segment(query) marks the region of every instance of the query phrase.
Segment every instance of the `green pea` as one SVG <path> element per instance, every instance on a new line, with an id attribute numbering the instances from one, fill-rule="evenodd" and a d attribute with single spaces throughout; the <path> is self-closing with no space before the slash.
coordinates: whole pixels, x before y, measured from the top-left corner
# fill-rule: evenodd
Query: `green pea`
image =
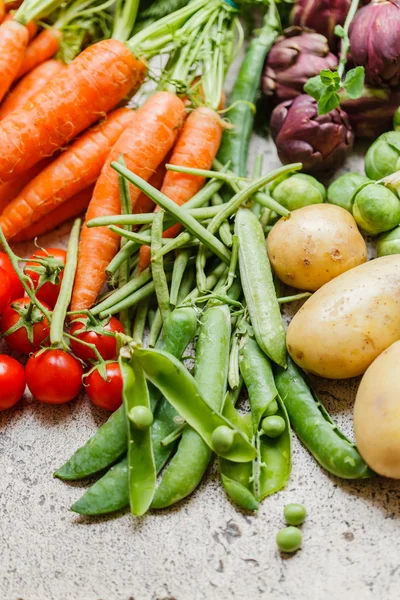
<path id="1" fill-rule="evenodd" d="M 296 526 L 302 524 L 307 516 L 307 512 L 305 507 L 300 504 L 293 503 L 287 504 L 284 508 L 284 517 L 286 521 L 289 525 Z"/>
<path id="2" fill-rule="evenodd" d="M 286 427 L 285 422 L 283 418 L 279 416 L 274 415 L 272 416 L 268 416 L 263 419 L 261 426 L 263 433 L 269 437 L 275 438 L 281 435 L 284 431 Z"/>
<path id="3" fill-rule="evenodd" d="M 212 443 L 213 447 L 218 454 L 228 452 L 231 448 L 233 444 L 234 440 L 234 431 L 227 426 L 222 425 L 218 427 L 213 431 L 212 436 Z"/>
<path id="4" fill-rule="evenodd" d="M 280 530 L 277 534 L 276 538 L 276 542 L 278 546 L 281 551 L 289 553 L 297 551 L 301 547 L 302 541 L 302 534 L 300 530 L 292 526 L 290 526 Z"/>
<path id="5" fill-rule="evenodd" d="M 275 415 L 277 412 L 279 407 L 277 402 L 274 398 L 268 405 L 264 413 L 265 417 L 267 417 Z"/>
<path id="6" fill-rule="evenodd" d="M 153 414 L 150 409 L 144 406 L 138 406 L 133 407 L 129 412 L 129 419 L 136 428 L 140 430 L 144 430 L 149 428 L 153 422 Z"/>

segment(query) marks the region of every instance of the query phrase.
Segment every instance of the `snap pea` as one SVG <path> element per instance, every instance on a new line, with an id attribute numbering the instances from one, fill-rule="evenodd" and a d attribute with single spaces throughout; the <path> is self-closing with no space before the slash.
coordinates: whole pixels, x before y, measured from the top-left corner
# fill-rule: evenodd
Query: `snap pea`
<path id="1" fill-rule="evenodd" d="M 207 403 L 215 410 L 221 410 L 226 389 L 228 368 L 230 335 L 231 331 L 229 308 L 223 305 L 209 307 L 202 316 L 198 340 L 196 348 L 196 364 L 195 379 Z M 177 451 L 164 472 L 160 483 L 155 493 L 152 508 L 162 508 L 175 503 L 191 494 L 201 480 L 211 459 L 212 451 L 199 434 L 190 427 L 186 427 L 182 434 Z"/>
<path id="2" fill-rule="evenodd" d="M 143 420 L 143 415 L 137 415 L 137 409 L 145 411 L 151 415 L 149 394 L 144 373 L 140 364 L 134 356 L 127 358 L 122 351 L 119 358 L 119 364 L 123 381 L 123 403 L 125 408 L 128 448 L 128 482 L 130 506 L 132 514 L 136 516 L 141 516 L 147 511 L 151 504 L 156 486 L 156 471 L 150 430 L 151 420 Z M 138 416 L 142 416 L 139 422 Z"/>
<path id="3" fill-rule="evenodd" d="M 212 434 L 215 428 L 224 425 L 232 427 L 232 424 L 219 413 L 213 410 L 203 397 L 198 385 L 187 369 L 173 356 L 165 352 L 153 349 L 136 348 L 135 352 L 147 376 L 153 384 L 157 386 L 166 398 L 193 429 L 195 429 L 212 449 Z M 235 432 L 234 442 L 230 450 L 222 455 L 232 461 L 243 462 L 251 460 L 255 457 L 255 450 L 247 438 L 239 431 L 234 428 Z"/>
<path id="4" fill-rule="evenodd" d="M 78 449 L 66 463 L 55 472 L 55 476 L 67 480 L 79 480 L 94 474 L 108 467 L 118 460 L 126 452 L 127 442 L 124 409 L 122 405 L 118 410 L 113 413 L 109 418 L 88 441 L 85 445 Z M 171 313 L 164 327 L 164 334 L 158 344 L 168 352 L 180 358 L 188 345 L 195 335 L 197 327 L 197 320 L 195 311 L 191 308 L 179 308 Z M 160 398 L 160 393 L 158 389 L 154 389 L 151 394 L 154 406 Z M 167 436 L 169 431 L 163 435 L 160 439 Z"/>
<path id="5" fill-rule="evenodd" d="M 341 478 L 350 479 L 366 478 L 373 474 L 358 452 L 354 444 L 350 442 L 338 428 L 313 391 L 306 382 L 301 371 L 289 358 L 287 370 L 277 368 L 275 375 L 275 383 L 289 416 L 290 422 L 295 432 L 302 442 L 322 467 L 331 473 Z"/>
<path id="6" fill-rule="evenodd" d="M 235 232 L 239 239 L 239 268 L 243 290 L 250 316 L 256 339 L 260 347 L 273 361 L 282 366 L 286 366 L 286 354 L 285 331 L 281 314 L 275 291 L 271 269 L 267 253 L 264 235 L 260 224 L 256 216 L 248 209 L 240 209 L 236 215 L 235 226 Z"/>
<path id="7" fill-rule="evenodd" d="M 171 311 L 170 305 L 169 292 L 166 275 L 164 269 L 163 256 L 156 256 L 162 246 L 162 240 L 164 212 L 165 211 L 161 210 L 156 213 L 151 232 L 151 267 L 153 279 L 155 286 L 155 292 L 162 322 L 166 321 Z"/>

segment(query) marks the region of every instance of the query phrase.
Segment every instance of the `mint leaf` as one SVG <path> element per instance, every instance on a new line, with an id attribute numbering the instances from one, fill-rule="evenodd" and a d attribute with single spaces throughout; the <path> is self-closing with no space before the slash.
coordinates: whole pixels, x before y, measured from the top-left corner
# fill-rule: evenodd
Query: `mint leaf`
<path id="1" fill-rule="evenodd" d="M 365 72 L 363 67 L 359 66 L 348 71 L 343 86 L 346 91 L 348 95 L 351 99 L 357 99 L 362 95 L 364 87 Z"/>
<path id="2" fill-rule="evenodd" d="M 326 86 L 331 86 L 329 85 L 339 86 L 338 89 L 340 88 L 340 79 L 338 74 L 337 71 L 331 71 L 328 69 L 324 69 L 320 71 L 320 76 L 322 83 Z"/>
<path id="3" fill-rule="evenodd" d="M 321 96 L 318 102 L 318 114 L 323 115 L 328 113 L 334 109 L 340 106 L 340 97 L 338 93 L 334 91 L 327 89 Z"/>
<path id="4" fill-rule="evenodd" d="M 309 79 L 304 86 L 304 92 L 308 94 L 314 98 L 314 99 L 319 100 L 321 96 L 324 92 L 326 88 L 324 84 L 323 84 L 319 75 L 318 75 Z"/>
<path id="5" fill-rule="evenodd" d="M 336 25 L 334 29 L 334 34 L 340 38 L 342 38 L 343 39 L 346 35 L 346 33 L 344 29 L 341 25 Z"/>

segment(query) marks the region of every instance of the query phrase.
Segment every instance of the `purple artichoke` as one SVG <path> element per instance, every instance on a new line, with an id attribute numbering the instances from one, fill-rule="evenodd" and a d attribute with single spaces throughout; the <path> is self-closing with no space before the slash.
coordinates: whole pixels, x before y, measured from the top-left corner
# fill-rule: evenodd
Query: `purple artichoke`
<path id="1" fill-rule="evenodd" d="M 400 103 L 400 91 L 392 91 L 388 89 L 379 89 L 366 87 L 361 98 L 355 99 L 351 99 L 343 93 L 341 100 L 341 106 L 348 116 L 356 137 L 369 138 L 375 139 L 385 132 L 392 129 L 393 117 Z"/>
<path id="2" fill-rule="evenodd" d="M 352 59 L 356 65 L 364 66 L 366 75 L 366 81 L 373 85 L 387 85 L 391 87 L 400 86 L 400 0 L 372 0 L 374 1 L 357 12 L 350 26 L 349 34 Z"/>
<path id="3" fill-rule="evenodd" d="M 293 24 L 312 29 L 326 37 L 328 41 L 330 48 L 336 51 L 340 40 L 334 33 L 335 25 L 343 25 L 352 0 L 298 0 L 295 5 L 291 17 Z"/>
<path id="4" fill-rule="evenodd" d="M 339 60 L 330 52 L 326 38 L 320 34 L 304 30 L 298 27 L 290 27 L 277 40 L 269 53 L 264 69 L 262 84 L 262 89 L 265 94 L 274 96 L 276 103 L 294 98 L 303 93 L 303 87 L 309 78 L 319 74 L 322 69 L 336 69 Z"/>
<path id="5" fill-rule="evenodd" d="M 311 96 L 303 94 L 294 99 L 282 103 L 276 107 L 272 113 L 270 124 L 272 136 L 275 142 L 280 160 L 284 164 L 295 162 L 303 162 L 303 171 L 313 174 L 323 171 L 328 172 L 338 168 L 344 161 L 353 144 L 354 136 L 347 114 L 342 109 L 336 109 L 325 115 L 318 115 L 317 102 Z"/>

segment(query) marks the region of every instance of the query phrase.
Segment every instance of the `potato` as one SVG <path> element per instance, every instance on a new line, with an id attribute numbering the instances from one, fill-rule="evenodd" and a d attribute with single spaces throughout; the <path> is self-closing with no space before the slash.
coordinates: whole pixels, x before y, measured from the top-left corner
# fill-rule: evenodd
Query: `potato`
<path id="1" fill-rule="evenodd" d="M 400 255 L 392 255 L 375 259 L 344 273 L 324 286 L 310 297 L 294 317 L 288 328 L 287 335 L 287 348 L 294 361 L 302 368 L 323 377 L 339 379 L 357 376 L 363 373 L 378 355 L 400 338 Z"/>
<path id="2" fill-rule="evenodd" d="M 292 212 L 289 219 L 282 218 L 274 226 L 267 237 L 267 244 L 268 254 L 273 268 L 278 278 L 286 284 L 302 290 L 316 290 L 334 278 L 348 270 L 366 261 L 367 257 L 367 250 L 365 242 L 357 227 L 355 220 L 349 212 L 338 206 L 329 204 L 316 204 L 303 207 Z"/>
<path id="3" fill-rule="evenodd" d="M 354 424 L 357 447 L 360 453 L 369 466 L 380 475 L 393 478 L 400 479 L 400 404 L 398 374 L 400 362 L 400 342 L 396 342 L 381 354 L 376 359 L 370 366 L 363 377 L 358 390 L 354 410 Z"/>

